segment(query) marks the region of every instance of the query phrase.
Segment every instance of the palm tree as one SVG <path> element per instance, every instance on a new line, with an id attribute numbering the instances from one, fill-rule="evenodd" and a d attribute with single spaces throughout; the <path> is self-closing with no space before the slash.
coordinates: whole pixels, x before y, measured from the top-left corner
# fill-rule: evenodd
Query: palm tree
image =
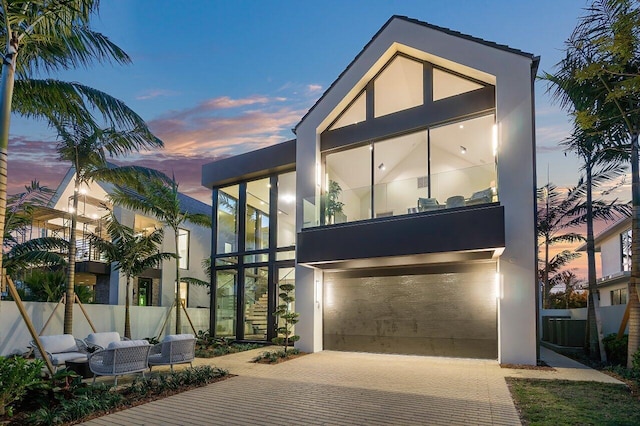
<path id="1" fill-rule="evenodd" d="M 131 279 L 148 268 L 155 267 L 165 259 L 173 258 L 175 255 L 171 253 L 162 253 L 158 251 L 158 245 L 162 243 L 164 232 L 160 229 L 155 229 L 149 233 L 137 233 L 131 228 L 120 223 L 111 211 L 107 220 L 107 232 L 109 240 L 103 238 L 95 234 L 88 236 L 91 243 L 104 255 L 109 263 L 115 263 L 115 269 L 126 276 L 125 316 L 124 336 L 131 339 L 130 314 Z"/>
<path id="2" fill-rule="evenodd" d="M 48 237 L 32 238 L 26 235 L 32 230 L 33 215 L 38 208 L 47 204 L 53 191 L 41 185 L 36 181 L 32 181 L 30 185 L 25 186 L 25 191 L 12 195 L 8 199 L 3 243 L 4 245 L 3 262 L 8 274 L 16 278 L 22 278 L 17 275 L 28 268 L 48 266 L 66 266 L 65 256 L 69 245 L 65 240 L 55 237 Z"/>
<path id="3" fill-rule="evenodd" d="M 640 78 L 640 6 L 636 0 L 594 0 L 566 43 L 567 47 L 565 59 L 559 64 L 558 75 L 564 78 L 569 77 L 579 83 L 587 83 L 589 90 L 581 95 L 597 100 L 584 109 L 576 113 L 576 120 L 584 131 L 614 135 L 622 142 L 631 162 L 632 222 L 632 264 L 628 305 L 629 311 L 628 368 L 632 367 L 633 355 L 640 345 L 640 304 L 638 297 L 640 281 L 640 149 L 638 142 L 640 131 L 640 86 L 637 82 Z M 562 94 L 563 100 L 570 100 L 571 93 Z"/>
<path id="4" fill-rule="evenodd" d="M 180 259 L 178 253 L 179 229 L 187 222 L 206 227 L 211 227 L 211 216 L 199 213 L 192 213 L 187 210 L 181 201 L 181 195 L 178 190 L 178 185 L 175 178 L 162 177 L 154 177 L 139 180 L 132 190 L 119 187 L 109 195 L 113 203 L 132 210 L 138 210 L 148 215 L 154 216 L 173 232 L 175 245 L 175 274 L 176 278 L 175 289 L 176 323 L 176 333 L 181 333 L 181 317 L 180 310 L 181 306 L 180 293 Z"/>
<path id="5" fill-rule="evenodd" d="M 549 308 L 549 297 L 554 274 L 558 273 L 563 266 L 581 255 L 578 253 L 567 250 L 562 251 L 550 258 L 550 250 L 553 245 L 564 243 L 573 243 L 585 239 L 577 232 L 567 232 L 571 218 L 576 215 L 577 207 L 583 202 L 580 193 L 575 188 L 570 190 L 565 195 L 553 183 L 549 183 L 537 190 L 537 208 L 536 212 L 537 220 L 538 248 L 544 247 L 544 260 L 540 261 L 541 266 L 538 271 L 539 279 L 543 286 L 543 308 Z"/>
<path id="6" fill-rule="evenodd" d="M 43 119 L 49 121 L 53 119 L 72 119 L 77 122 L 99 126 L 97 119 L 108 125 L 131 129 L 146 126 L 143 120 L 122 102 L 102 92 L 78 83 L 36 78 L 42 73 L 88 66 L 94 62 L 113 62 L 126 65 L 130 60 L 126 53 L 102 34 L 91 29 L 90 19 L 98 10 L 99 0 L 76 0 L 54 1 L 26 0 L 0 0 L 0 35 L 4 41 L 5 48 L 0 83 L 0 230 L 5 228 L 6 190 L 10 116 L 12 112 L 28 117 Z M 0 232 L 0 248 L 5 234 Z M 0 257 L 0 270 L 3 265 Z"/>
<path id="7" fill-rule="evenodd" d="M 77 123 L 63 123 L 53 120 L 59 136 L 57 151 L 61 160 L 70 161 L 75 170 L 74 189 L 71 214 L 71 225 L 69 243 L 68 277 L 65 308 L 64 327 L 64 333 L 72 334 L 72 324 L 75 276 L 77 215 L 79 194 L 83 186 L 95 180 L 123 184 L 135 180 L 137 176 L 143 173 L 152 173 L 149 169 L 133 166 L 112 168 L 107 161 L 107 156 L 124 155 L 143 149 L 162 147 L 162 142 L 158 139 L 144 126 L 128 131 L 118 131 L 112 128 L 108 129 L 98 129 L 90 125 L 81 125 Z"/>

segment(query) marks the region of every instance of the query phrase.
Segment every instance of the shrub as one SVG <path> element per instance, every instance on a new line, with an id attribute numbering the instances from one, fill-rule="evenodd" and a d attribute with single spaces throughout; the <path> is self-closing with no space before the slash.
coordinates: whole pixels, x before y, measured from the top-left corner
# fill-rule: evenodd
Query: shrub
<path id="1" fill-rule="evenodd" d="M 617 334 L 613 333 L 608 335 L 603 339 L 603 343 L 606 351 L 607 359 L 612 365 L 618 365 L 627 366 L 627 357 L 628 335 L 625 335 L 619 339 L 617 338 Z"/>
<path id="2" fill-rule="evenodd" d="M 0 415 L 4 415 L 5 413 L 12 414 L 12 409 L 11 404 L 18 402 L 24 397 L 30 387 L 42 381 L 41 372 L 44 365 L 41 360 L 36 360 L 30 361 L 20 357 L 0 357 Z"/>

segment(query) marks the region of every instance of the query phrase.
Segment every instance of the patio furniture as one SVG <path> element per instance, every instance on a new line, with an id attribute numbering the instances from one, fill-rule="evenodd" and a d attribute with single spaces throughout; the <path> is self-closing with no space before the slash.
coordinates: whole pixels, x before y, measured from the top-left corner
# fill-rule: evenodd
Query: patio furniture
<path id="1" fill-rule="evenodd" d="M 92 376 L 92 373 L 89 367 L 88 360 L 85 356 L 85 358 L 79 358 L 71 360 L 67 360 L 65 364 L 67 371 L 73 371 L 79 375 L 83 378 L 88 378 Z"/>
<path id="2" fill-rule="evenodd" d="M 451 196 L 453 197 L 449 197 L 446 201 L 446 208 L 464 207 L 465 205 L 465 200 L 463 196 Z"/>
<path id="3" fill-rule="evenodd" d="M 486 189 L 481 191 L 474 192 L 470 198 L 466 201 L 466 205 L 471 205 L 484 204 L 491 203 L 493 198 L 493 192 L 491 188 Z"/>
<path id="4" fill-rule="evenodd" d="M 193 334 L 177 334 L 175 335 L 168 335 L 163 338 L 162 342 L 156 345 L 151 349 L 148 361 L 150 370 L 155 365 L 170 365 L 171 371 L 173 371 L 173 364 L 189 363 L 191 366 L 195 355 L 195 346 L 196 340 Z"/>
<path id="5" fill-rule="evenodd" d="M 417 204 L 419 212 L 425 211 L 436 210 L 446 207 L 444 206 L 439 204 L 436 198 L 418 198 Z"/>
<path id="6" fill-rule="evenodd" d="M 83 341 L 79 339 L 75 339 L 73 335 L 67 334 L 58 335 L 40 336 L 40 340 L 48 358 L 57 371 L 58 367 L 65 364 L 67 360 L 83 359 L 87 359 L 87 352 L 86 347 Z M 37 358 L 43 359 L 43 356 L 38 349 L 34 341 L 30 341 L 30 345 L 34 348 L 34 353 Z"/>
<path id="7" fill-rule="evenodd" d="M 115 376 L 114 386 L 117 386 L 118 376 L 131 373 L 141 372 L 144 378 L 144 372 L 148 367 L 147 363 L 150 347 L 149 342 L 145 340 L 130 340 L 126 341 L 118 341 L 109 343 L 106 349 L 96 351 L 88 356 L 89 367 L 94 374 L 93 383 L 95 383 L 96 376 Z"/>
<path id="8" fill-rule="evenodd" d="M 104 349 L 112 342 L 115 342 L 123 340 L 130 340 L 125 337 L 121 337 L 118 332 L 98 332 L 96 333 L 92 333 L 87 336 L 84 341 L 89 351 L 93 350 Z"/>

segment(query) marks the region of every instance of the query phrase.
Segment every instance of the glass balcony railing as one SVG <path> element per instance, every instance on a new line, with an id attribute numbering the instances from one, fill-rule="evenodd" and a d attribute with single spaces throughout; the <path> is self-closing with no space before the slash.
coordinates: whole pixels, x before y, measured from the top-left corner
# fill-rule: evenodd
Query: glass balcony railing
<path id="1" fill-rule="evenodd" d="M 343 189 L 337 195 L 334 202 L 327 202 L 327 197 L 311 197 L 303 200 L 303 228 L 309 227 L 410 214 L 428 211 L 435 211 L 452 208 L 486 204 L 498 201 L 495 165 L 483 165 L 431 175 L 429 180 L 426 176 L 388 182 L 366 187 Z"/>

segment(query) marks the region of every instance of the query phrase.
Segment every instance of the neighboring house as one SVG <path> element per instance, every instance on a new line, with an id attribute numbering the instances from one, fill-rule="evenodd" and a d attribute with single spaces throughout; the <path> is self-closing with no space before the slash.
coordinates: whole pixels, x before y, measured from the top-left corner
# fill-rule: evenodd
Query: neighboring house
<path id="1" fill-rule="evenodd" d="M 112 209 L 120 222 L 131 227 L 138 232 L 142 232 L 146 229 L 163 226 L 154 218 L 142 215 L 109 203 L 107 195 L 112 187 L 109 183 L 94 182 L 80 189 L 77 221 L 76 284 L 93 286 L 95 303 L 121 305 L 125 304 L 126 279 L 110 265 L 105 263 L 99 252 L 89 244 L 87 236 L 92 233 L 102 234 L 103 238 L 108 236 L 103 228 L 103 218 L 107 212 L 106 208 Z M 39 208 L 35 214 L 31 236 L 57 236 L 65 239 L 69 238 L 75 171 L 72 167 L 66 174 L 47 207 Z M 132 283 L 132 306 L 171 306 L 175 298 L 175 260 L 165 260 L 159 269 L 148 269 L 134 279 Z M 179 254 L 181 258 L 181 277 L 193 277 L 208 280 L 200 262 L 210 256 L 210 230 L 187 222 L 182 230 L 179 245 Z M 181 293 L 188 307 L 209 307 L 208 288 L 193 286 L 181 282 Z M 211 207 L 184 194 L 180 194 L 182 206 L 191 212 L 211 215 Z M 172 229 L 164 228 L 165 235 L 163 243 L 159 250 L 173 253 L 175 244 Z"/>
<path id="2" fill-rule="evenodd" d="M 341 350 L 499 359 L 501 363 L 536 364 L 536 290 L 534 93 L 533 86 L 539 59 L 525 52 L 404 17 L 393 16 L 338 77 L 295 128 L 296 140 L 203 165 L 203 185 L 213 190 L 213 209 L 217 212 L 212 235 L 213 279 L 211 326 L 216 335 L 244 340 L 269 340 L 275 336 L 278 284 L 286 280 L 296 284 L 295 310 L 301 314 L 295 331 L 302 339 L 296 344 L 302 351 Z"/>
<path id="3" fill-rule="evenodd" d="M 596 252 L 600 252 L 601 266 L 601 276 L 597 281 L 600 306 L 626 305 L 628 298 L 628 285 L 630 280 L 631 262 L 632 251 L 631 246 L 632 218 L 628 217 L 618 221 L 597 235 L 594 240 Z M 575 251 L 586 251 L 586 244 L 582 244 Z"/>

